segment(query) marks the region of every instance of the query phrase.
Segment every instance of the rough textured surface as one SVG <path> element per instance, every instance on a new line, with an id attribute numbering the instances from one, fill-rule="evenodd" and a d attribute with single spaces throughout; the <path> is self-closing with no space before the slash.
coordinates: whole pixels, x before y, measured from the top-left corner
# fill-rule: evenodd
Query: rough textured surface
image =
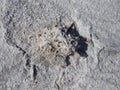
<path id="1" fill-rule="evenodd" d="M 120 0 L 0 0 L 0 90 L 120 90 L 120 43 Z"/>

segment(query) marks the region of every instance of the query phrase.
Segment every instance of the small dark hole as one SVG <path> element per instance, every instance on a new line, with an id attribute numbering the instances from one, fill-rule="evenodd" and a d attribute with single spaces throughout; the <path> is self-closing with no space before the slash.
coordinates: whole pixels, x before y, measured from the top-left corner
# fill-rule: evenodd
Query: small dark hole
<path id="1" fill-rule="evenodd" d="M 36 65 L 33 65 L 33 73 L 34 81 L 36 79 L 37 73 Z"/>
<path id="2" fill-rule="evenodd" d="M 41 37 L 41 34 L 38 34 L 38 37 Z"/>

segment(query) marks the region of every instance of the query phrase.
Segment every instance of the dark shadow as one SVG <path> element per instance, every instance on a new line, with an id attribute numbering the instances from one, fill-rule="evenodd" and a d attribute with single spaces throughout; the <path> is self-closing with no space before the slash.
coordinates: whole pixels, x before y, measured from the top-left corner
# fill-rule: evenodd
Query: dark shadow
<path id="1" fill-rule="evenodd" d="M 66 62 L 66 66 L 70 65 L 71 64 L 69 60 L 71 55 L 75 54 L 73 53 L 76 52 L 81 56 L 86 57 L 88 56 L 86 50 L 87 52 L 88 46 L 87 42 L 86 44 L 87 39 L 80 35 L 76 27 L 75 23 L 72 23 L 70 27 L 68 29 L 66 26 L 61 28 L 61 32 L 63 36 L 67 39 L 70 38 L 71 39 L 70 43 L 72 46 L 72 48 L 74 48 L 75 51 L 73 51 L 70 47 L 71 51 L 72 50 L 71 53 L 71 54 L 67 56 L 65 62 Z"/>
<path id="2" fill-rule="evenodd" d="M 71 64 L 69 60 L 70 60 L 70 57 L 68 55 L 65 60 L 66 64 L 66 66 L 69 66 Z"/>
<path id="3" fill-rule="evenodd" d="M 88 44 L 86 43 L 87 39 L 81 36 L 77 30 L 75 23 L 72 23 L 71 25 L 67 30 L 66 34 L 67 36 L 70 35 L 72 39 L 71 43 L 73 47 L 74 47 L 76 52 L 80 54 L 81 56 L 86 57 L 88 56 L 86 52 L 88 48 Z"/>
<path id="4" fill-rule="evenodd" d="M 28 54 L 26 54 L 26 66 L 30 67 L 31 66 L 31 62 L 30 58 Z"/>
<path id="5" fill-rule="evenodd" d="M 69 28 L 65 27 L 62 27 L 61 30 L 62 35 L 67 39 L 68 36 L 70 36 L 72 40 L 71 42 L 72 46 L 75 50 L 80 56 L 87 57 L 88 56 L 86 52 L 88 48 L 88 44 L 86 43 L 87 39 L 80 35 L 76 27 L 75 23 L 72 23 L 70 27 Z"/>

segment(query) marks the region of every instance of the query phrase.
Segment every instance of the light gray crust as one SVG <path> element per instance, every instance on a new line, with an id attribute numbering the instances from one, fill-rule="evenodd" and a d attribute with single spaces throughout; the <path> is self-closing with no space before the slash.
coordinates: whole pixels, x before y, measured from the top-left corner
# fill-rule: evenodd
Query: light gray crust
<path id="1" fill-rule="evenodd" d="M 0 90 L 120 90 L 120 45 L 120 0 L 0 0 Z M 75 23 L 76 30 L 78 31 L 80 36 L 86 38 L 87 49 L 85 50 L 87 55 L 86 58 L 79 53 L 75 51 L 72 55 L 68 54 L 70 51 L 68 50 L 67 55 L 62 47 L 61 50 L 63 54 L 54 58 L 53 59 L 53 54 L 49 51 L 49 58 L 46 59 L 47 55 L 47 50 L 44 54 L 39 50 L 39 46 L 42 45 L 40 38 L 37 38 L 38 32 L 43 30 L 46 32 L 45 37 L 42 36 L 44 42 L 48 38 L 50 34 L 48 30 L 54 31 L 55 30 L 59 30 L 56 35 L 60 35 L 58 41 L 61 39 L 66 42 L 68 39 L 72 40 L 71 36 L 72 34 L 68 35 L 65 33 L 67 38 L 66 40 L 64 36 L 60 29 L 68 30 L 72 23 Z M 69 49 L 71 44 L 65 44 L 61 45 Z M 67 56 L 69 56 L 69 60 L 65 61 Z M 52 37 L 50 41 L 51 43 L 53 38 Z M 83 44 L 81 46 L 85 47 Z"/>

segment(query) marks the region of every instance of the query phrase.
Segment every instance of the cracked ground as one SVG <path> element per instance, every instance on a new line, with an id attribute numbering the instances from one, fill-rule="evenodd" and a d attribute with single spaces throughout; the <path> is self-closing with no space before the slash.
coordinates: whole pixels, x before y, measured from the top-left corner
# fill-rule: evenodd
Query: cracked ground
<path id="1" fill-rule="evenodd" d="M 120 90 L 120 28 L 120 0 L 0 0 L 0 90 Z"/>

